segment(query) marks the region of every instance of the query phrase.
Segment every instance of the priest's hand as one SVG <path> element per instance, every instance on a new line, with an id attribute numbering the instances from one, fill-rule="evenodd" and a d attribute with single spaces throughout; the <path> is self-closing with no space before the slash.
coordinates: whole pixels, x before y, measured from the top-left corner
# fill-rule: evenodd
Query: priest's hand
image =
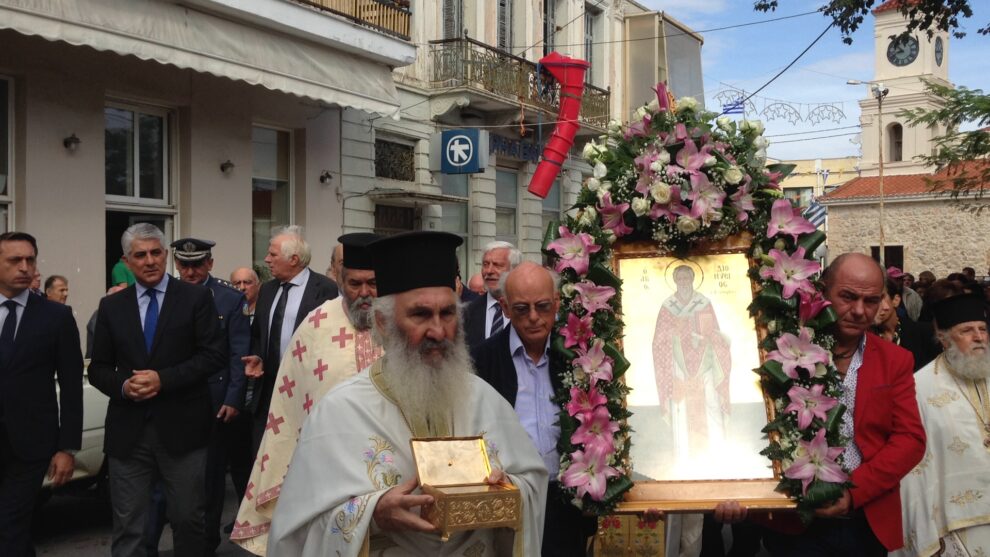
<path id="1" fill-rule="evenodd" d="M 264 373 L 262 360 L 259 356 L 253 355 L 249 355 L 241 358 L 241 359 L 245 364 L 245 368 L 244 372 L 246 377 L 251 378 L 257 378 L 262 377 Z"/>
<path id="2" fill-rule="evenodd" d="M 716 521 L 723 524 L 732 524 L 740 522 L 746 519 L 748 512 L 747 508 L 735 500 L 720 502 L 716 507 L 713 514 Z"/>
<path id="3" fill-rule="evenodd" d="M 382 530 L 393 531 L 410 530 L 424 532 L 435 532 L 434 526 L 420 517 L 418 513 L 414 513 L 410 509 L 433 503 L 435 499 L 429 495 L 415 495 L 411 494 L 418 486 L 418 481 L 415 477 L 390 489 L 379 499 L 373 514 L 373 520 Z"/>
<path id="4" fill-rule="evenodd" d="M 509 479 L 507 474 L 502 470 L 497 468 L 492 470 L 490 475 L 485 479 L 485 482 L 490 485 L 501 485 L 506 486 L 511 485 L 511 481 Z"/>
<path id="5" fill-rule="evenodd" d="M 851 496 L 847 488 L 840 497 L 840 498 L 829 505 L 818 509 L 814 512 L 816 516 L 826 518 L 832 518 L 847 515 L 852 509 L 852 503 Z"/>

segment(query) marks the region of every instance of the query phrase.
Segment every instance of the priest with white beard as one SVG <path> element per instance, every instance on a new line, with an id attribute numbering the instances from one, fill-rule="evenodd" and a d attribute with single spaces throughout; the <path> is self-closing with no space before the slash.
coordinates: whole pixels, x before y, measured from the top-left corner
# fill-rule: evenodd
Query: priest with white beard
<path id="1" fill-rule="evenodd" d="M 915 374 L 918 402 L 928 441 L 924 458 L 901 482 L 904 548 L 891 555 L 925 557 L 937 554 L 949 557 L 966 557 L 990 554 L 990 394 L 987 387 L 990 374 L 990 349 L 984 299 L 978 295 L 955 295 L 933 305 L 936 334 L 944 349 L 944 353 Z"/>
<path id="2" fill-rule="evenodd" d="M 339 384 L 322 399 L 305 422 L 282 489 L 270 531 L 268 555 L 295 557 L 381 555 L 386 557 L 412 555 L 526 556 L 539 555 L 548 472 L 512 408 L 494 389 L 474 375 L 464 340 L 455 288 L 457 235 L 437 232 L 412 232 L 389 237 L 371 244 L 378 296 L 374 303 L 374 331 L 385 349 L 385 356 L 362 373 Z M 481 435 L 486 439 L 493 471 L 487 483 L 509 482 L 521 491 L 523 506 L 522 528 L 518 531 L 486 529 L 455 533 L 444 543 L 431 524 L 420 517 L 421 506 L 433 503 L 433 497 L 420 492 L 410 445 L 411 437 L 461 437 Z"/>

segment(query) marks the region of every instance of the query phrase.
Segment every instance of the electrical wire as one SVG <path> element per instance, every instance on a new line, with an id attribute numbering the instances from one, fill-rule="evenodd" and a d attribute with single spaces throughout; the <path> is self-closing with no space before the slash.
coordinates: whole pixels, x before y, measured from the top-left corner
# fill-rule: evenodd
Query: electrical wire
<path id="1" fill-rule="evenodd" d="M 860 124 L 848 126 L 816 130 L 779 134 L 769 135 L 763 136 L 769 139 L 769 138 L 811 134 L 815 133 L 819 133 L 842 130 L 849 129 L 860 128 Z"/>
<path id="2" fill-rule="evenodd" d="M 837 134 L 815 137 L 794 139 L 781 141 L 777 141 L 771 142 L 771 147 L 777 145 L 788 143 L 810 141 L 816 140 L 854 135 L 858 134 L 860 132 L 849 132 L 847 133 Z"/>

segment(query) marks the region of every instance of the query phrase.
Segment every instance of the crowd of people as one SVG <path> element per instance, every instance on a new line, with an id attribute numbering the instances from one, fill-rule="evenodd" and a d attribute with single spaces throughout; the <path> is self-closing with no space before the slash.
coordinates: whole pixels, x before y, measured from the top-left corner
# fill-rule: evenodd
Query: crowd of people
<path id="1" fill-rule="evenodd" d="M 325 275 L 310 270 L 311 251 L 298 226 L 274 230 L 265 262 L 273 278 L 263 283 L 253 268 L 235 268 L 227 282 L 212 275 L 214 241 L 186 237 L 167 245 L 161 229 L 139 222 L 121 236 L 123 256 L 112 270 L 112 287 L 88 323 L 89 382 L 108 397 L 104 449 L 108 459 L 113 528 L 110 553 L 115 556 L 155 555 L 165 522 L 171 523 L 176 556 L 213 555 L 224 536 L 258 555 L 587 555 L 597 523 L 570 502 L 558 481 L 560 428 L 553 396 L 562 386 L 563 371 L 549 353 L 559 304 L 559 278 L 551 269 L 525 260 L 512 243 L 494 242 L 484 248 L 480 273 L 463 283 L 455 252 L 462 239 L 446 232 L 414 232 L 385 237 L 363 232 L 341 236 Z M 775 556 L 836 555 L 977 555 L 990 550 L 990 496 L 983 496 L 990 477 L 990 408 L 986 289 L 971 268 L 939 280 L 927 270 L 915 277 L 856 253 L 836 257 L 822 275 L 824 294 L 837 314 L 831 358 L 843 379 L 841 432 L 850 441 L 843 459 L 853 486 L 822 506 L 810 526 L 791 513 L 750 511 L 742 500 L 718 504 L 707 529 L 676 551 L 683 555 L 756 555 L 761 544 Z M 68 280 L 53 274 L 41 288 L 37 270 L 38 245 L 29 233 L 0 234 L 0 556 L 32 555 L 30 525 L 33 505 L 45 474 L 58 486 L 69 480 L 81 441 L 83 360 L 76 323 L 67 305 Z M 515 486 L 523 502 L 521 528 L 514 531 L 467 530 L 442 540 L 419 510 L 437 501 L 420 491 L 410 438 L 484 436 L 493 465 L 487 484 Z M 233 524 L 220 524 L 228 471 L 241 505 Z M 718 530 L 731 523 L 734 538 L 727 552 Z M 165 272 L 171 256 L 178 276 Z"/>

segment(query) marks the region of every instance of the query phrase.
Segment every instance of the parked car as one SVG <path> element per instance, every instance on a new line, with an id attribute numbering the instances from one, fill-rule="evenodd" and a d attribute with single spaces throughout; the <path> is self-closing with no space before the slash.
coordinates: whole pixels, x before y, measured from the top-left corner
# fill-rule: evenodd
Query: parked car
<path id="1" fill-rule="evenodd" d="M 91 385 L 88 380 L 88 373 L 84 371 L 83 386 L 83 428 L 81 449 L 75 456 L 75 468 L 69 483 L 78 486 L 84 486 L 94 482 L 100 482 L 105 478 L 106 468 L 105 464 L 106 460 L 103 451 L 105 416 L 107 409 L 108 397 Z M 43 484 L 43 488 L 51 488 L 51 482 L 46 476 Z M 88 360 L 86 363 L 88 371 Z"/>

